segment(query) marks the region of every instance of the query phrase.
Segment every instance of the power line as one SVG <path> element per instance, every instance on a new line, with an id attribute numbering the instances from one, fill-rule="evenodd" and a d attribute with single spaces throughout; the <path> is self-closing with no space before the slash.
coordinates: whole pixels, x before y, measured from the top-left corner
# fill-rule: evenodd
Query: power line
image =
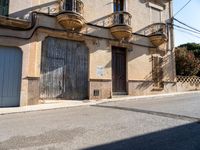
<path id="1" fill-rule="evenodd" d="M 189 32 L 179 29 L 175 29 L 177 28 L 174 29 L 183 33 L 189 34 L 189 35 L 200 39 L 200 36 L 195 35 Z"/>
<path id="2" fill-rule="evenodd" d="M 186 34 L 188 33 L 183 33 L 182 30 L 174 29 L 176 32 L 180 32 L 180 36 L 181 35 L 183 39 L 187 39 L 187 42 L 188 40 L 193 41 L 194 37 L 190 35 Z M 176 38 L 178 39 L 178 35 Z"/>
<path id="3" fill-rule="evenodd" d="M 175 24 L 170 24 L 168 25 L 172 25 L 177 28 L 174 29 L 183 33 L 189 34 L 189 35 L 200 39 L 200 36 L 194 35 L 197 34 L 200 35 L 200 32 L 197 32 L 193 30 L 191 30 L 187 28 L 185 28 L 181 26 L 179 26 Z M 195 34 L 193 34 L 194 32 Z M 178 28 L 180 29 L 177 29 Z"/>
<path id="4" fill-rule="evenodd" d="M 182 22 L 175 18 L 173 18 L 173 19 L 183 25 L 188 27 L 189 28 L 198 32 L 200 32 L 200 30 L 197 29 L 188 25 L 187 24 Z"/>
<path id="5" fill-rule="evenodd" d="M 174 17 L 184 9 L 192 0 L 189 0 L 179 11 L 174 14 Z"/>
<path id="6" fill-rule="evenodd" d="M 200 35 L 200 32 L 197 32 L 183 27 L 173 24 L 172 24 L 175 28 L 176 26 L 175 30 L 185 33 L 197 38 L 200 38 L 200 36 L 194 35 L 197 34 Z M 195 34 L 193 34 L 194 32 Z M 177 29 L 178 28 L 180 29 Z M 188 33 L 188 31 L 189 31 L 189 32 Z M 191 34 L 191 32 L 192 32 L 192 33 Z"/>
<path id="7" fill-rule="evenodd" d="M 172 24 L 173 26 L 186 30 L 196 34 L 200 34 L 200 32 L 197 32 L 193 30 L 191 30 L 187 28 L 182 27 L 175 24 Z"/>

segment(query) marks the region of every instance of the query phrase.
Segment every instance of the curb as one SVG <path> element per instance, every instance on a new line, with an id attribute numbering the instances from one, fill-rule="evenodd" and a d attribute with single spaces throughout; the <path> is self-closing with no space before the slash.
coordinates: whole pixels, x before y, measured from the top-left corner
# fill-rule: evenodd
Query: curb
<path id="1" fill-rule="evenodd" d="M 141 100 L 151 100 L 159 98 L 164 98 L 184 95 L 196 94 L 200 94 L 200 91 L 191 91 L 187 92 L 178 92 L 174 93 L 160 94 L 153 95 L 141 96 L 134 96 L 122 97 L 118 98 L 106 99 L 98 100 L 96 103 L 96 105 L 106 103 L 112 102 L 123 101 L 127 101 L 131 100 L 136 101 L 143 99 Z"/>
<path id="2" fill-rule="evenodd" d="M 180 95 L 198 94 L 200 94 L 200 91 L 194 91 L 190 92 L 180 92 L 174 93 L 162 94 L 143 96 L 131 96 L 116 98 L 109 99 L 95 100 L 90 100 L 86 102 L 85 101 L 81 101 L 76 104 L 72 104 L 72 103 L 66 101 L 66 102 L 57 103 L 51 104 L 40 104 L 36 105 L 19 107 L 13 108 L 0 108 L 0 115 L 13 114 L 18 113 L 22 113 L 38 111 L 52 110 L 55 109 L 68 108 L 84 106 L 88 106 L 95 105 L 112 102 L 123 101 L 133 100 L 135 101 L 143 99 L 144 100 L 152 100 L 158 98 L 168 97 L 172 97 Z"/>

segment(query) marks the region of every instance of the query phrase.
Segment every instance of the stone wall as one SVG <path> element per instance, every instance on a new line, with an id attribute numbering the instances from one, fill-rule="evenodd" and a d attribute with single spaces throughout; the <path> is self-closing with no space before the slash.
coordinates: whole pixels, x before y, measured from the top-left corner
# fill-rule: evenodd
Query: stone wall
<path id="1" fill-rule="evenodd" d="M 112 81 L 110 80 L 92 80 L 91 78 L 90 82 L 89 87 L 90 85 L 89 90 L 89 99 L 104 99 L 111 98 L 112 96 Z"/>
<path id="2" fill-rule="evenodd" d="M 40 98 L 39 88 L 40 90 L 39 85 L 39 80 L 40 82 L 39 78 L 28 78 L 28 105 L 31 105 L 38 104 L 39 96 Z"/>

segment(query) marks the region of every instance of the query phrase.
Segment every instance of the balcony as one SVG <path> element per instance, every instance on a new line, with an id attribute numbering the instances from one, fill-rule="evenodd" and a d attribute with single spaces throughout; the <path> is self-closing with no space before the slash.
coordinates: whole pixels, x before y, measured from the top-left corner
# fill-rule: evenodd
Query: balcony
<path id="1" fill-rule="evenodd" d="M 169 2 L 173 0 L 163 0 L 164 3 L 168 3 Z"/>
<path id="2" fill-rule="evenodd" d="M 114 12 L 112 15 L 112 21 L 111 32 L 114 37 L 120 40 L 126 39 L 130 38 L 132 34 L 131 21 L 132 16 L 127 12 L 119 11 L 118 12 Z"/>
<path id="3" fill-rule="evenodd" d="M 151 2 L 155 4 L 164 5 L 164 3 L 167 3 L 173 0 L 150 0 L 147 2 Z"/>
<path id="4" fill-rule="evenodd" d="M 82 17 L 83 13 L 84 4 L 83 3 L 81 0 L 60 0 L 60 6 L 61 12 L 57 15 L 57 19 L 58 23 L 62 25 L 65 29 L 74 30 L 79 30 L 84 26 L 85 22 L 84 18 Z"/>
<path id="5" fill-rule="evenodd" d="M 162 23 L 156 23 L 158 24 L 154 24 L 149 27 L 150 28 L 149 30 L 151 31 L 151 35 L 150 33 L 149 38 L 151 42 L 154 46 L 158 47 L 163 44 L 167 42 L 168 38 L 167 39 L 166 29 L 166 25 Z"/>

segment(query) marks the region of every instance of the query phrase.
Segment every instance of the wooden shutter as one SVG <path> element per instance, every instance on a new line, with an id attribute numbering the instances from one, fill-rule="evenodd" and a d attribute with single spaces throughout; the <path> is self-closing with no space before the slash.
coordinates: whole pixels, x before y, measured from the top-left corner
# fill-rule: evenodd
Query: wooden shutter
<path id="1" fill-rule="evenodd" d="M 154 56 L 152 58 L 152 64 L 153 62 L 152 69 L 152 75 L 153 81 L 156 81 L 158 77 L 157 74 L 158 61 L 158 57 Z"/>
<path id="2" fill-rule="evenodd" d="M 154 56 L 152 58 L 153 66 L 152 64 L 153 69 L 152 70 L 152 78 L 154 82 L 154 86 L 161 88 L 162 86 L 163 74 L 163 70 L 162 66 L 163 62 L 163 58 L 162 57 Z"/>
<path id="3" fill-rule="evenodd" d="M 163 66 L 162 68 L 163 62 L 163 58 L 161 57 L 160 56 L 158 61 L 159 61 L 158 75 L 161 82 L 163 78 Z"/>

